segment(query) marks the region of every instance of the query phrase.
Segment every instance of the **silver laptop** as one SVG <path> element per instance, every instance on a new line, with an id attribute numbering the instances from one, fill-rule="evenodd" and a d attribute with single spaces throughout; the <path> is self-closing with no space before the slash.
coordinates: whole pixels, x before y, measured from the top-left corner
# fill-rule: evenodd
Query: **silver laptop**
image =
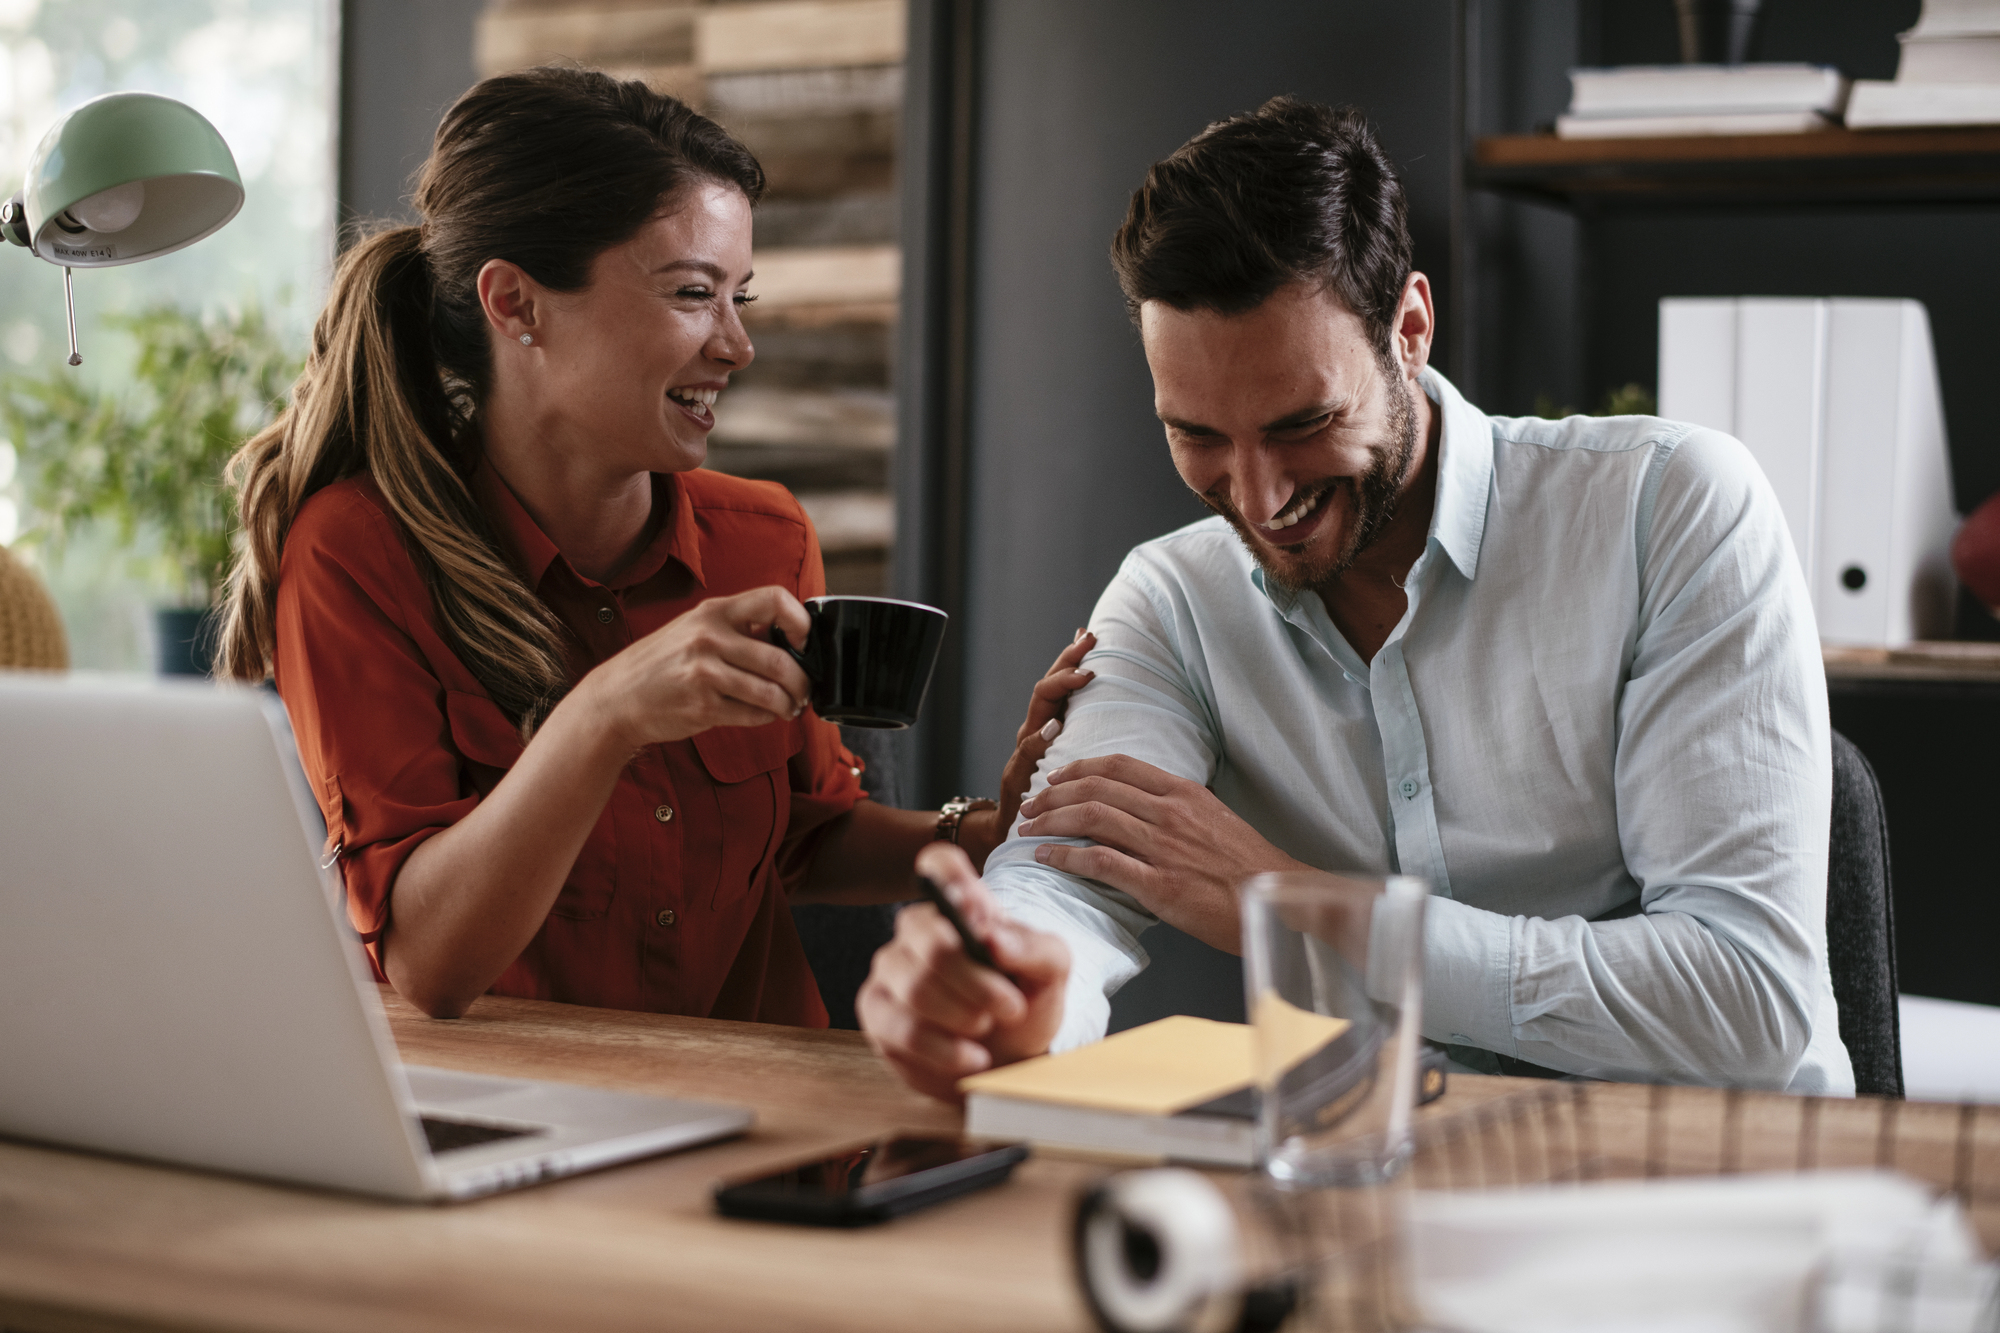
<path id="1" fill-rule="evenodd" d="M 335 875 L 318 869 L 318 813 L 300 772 L 285 714 L 274 694 L 246 687 L 0 671 L 0 1135 L 411 1200 L 462 1199 L 743 1132 L 754 1118 L 745 1109 L 400 1064 Z"/>

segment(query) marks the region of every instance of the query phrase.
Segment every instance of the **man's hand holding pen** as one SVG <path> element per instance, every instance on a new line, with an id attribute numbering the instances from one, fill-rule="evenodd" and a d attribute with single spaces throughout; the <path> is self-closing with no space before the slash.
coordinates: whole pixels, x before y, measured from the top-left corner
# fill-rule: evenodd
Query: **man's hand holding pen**
<path id="1" fill-rule="evenodd" d="M 957 1101 L 956 1080 L 994 1066 L 1044 1053 L 1060 1024 L 1069 965 L 1068 947 L 1056 936 L 1024 927 L 1003 914 L 959 847 L 936 842 L 919 854 L 916 870 L 936 883 L 956 906 L 968 929 L 987 946 L 999 970 L 983 966 L 970 958 L 953 924 L 930 903 L 917 903 L 899 912 L 894 939 L 876 954 L 870 974 L 857 996 L 857 1013 L 873 1046 L 911 1086 L 941 1099 Z"/>

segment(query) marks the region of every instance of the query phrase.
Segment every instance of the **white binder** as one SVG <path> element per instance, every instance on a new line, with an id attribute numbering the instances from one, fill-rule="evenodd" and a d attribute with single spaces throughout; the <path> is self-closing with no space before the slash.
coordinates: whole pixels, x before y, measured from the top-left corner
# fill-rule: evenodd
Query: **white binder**
<path id="1" fill-rule="evenodd" d="M 1741 439 L 1772 481 L 1811 593 L 1822 640 L 1830 644 L 1887 647 L 1951 635 L 1955 595 L 1947 548 L 1957 521 L 1952 502 L 1949 459 L 1927 312 L 1914 300 L 1743 298 L 1667 298 L 1660 303 L 1659 403 L 1661 416 L 1720 429 Z"/>

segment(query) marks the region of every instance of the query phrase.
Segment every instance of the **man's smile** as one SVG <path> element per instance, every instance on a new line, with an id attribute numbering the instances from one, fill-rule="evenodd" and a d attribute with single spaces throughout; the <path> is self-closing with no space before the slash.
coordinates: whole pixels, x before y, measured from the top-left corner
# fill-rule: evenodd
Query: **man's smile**
<path id="1" fill-rule="evenodd" d="M 1340 522 L 1338 496 L 1344 485 L 1351 485 L 1351 478 L 1334 477 L 1303 487 L 1288 507 L 1269 520 L 1253 524 L 1242 520 L 1240 511 L 1233 511 L 1240 531 L 1253 532 L 1261 542 L 1285 552 L 1296 552 L 1315 542 Z"/>
<path id="2" fill-rule="evenodd" d="M 1270 520 L 1264 522 L 1261 526 L 1270 531 L 1276 532 L 1295 525 L 1314 511 L 1326 488 L 1322 488 L 1310 492 L 1291 507 Z"/>

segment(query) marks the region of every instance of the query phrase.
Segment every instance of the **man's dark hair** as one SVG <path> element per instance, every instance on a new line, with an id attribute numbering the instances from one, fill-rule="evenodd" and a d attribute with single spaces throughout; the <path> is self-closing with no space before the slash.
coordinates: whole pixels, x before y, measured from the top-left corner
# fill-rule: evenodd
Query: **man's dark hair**
<path id="1" fill-rule="evenodd" d="M 1143 302 L 1158 300 L 1176 309 L 1236 314 L 1255 308 L 1280 287 L 1295 281 L 1319 282 L 1360 318 L 1378 352 L 1387 355 L 1394 318 L 1413 262 L 1405 199 L 1399 178 L 1362 113 L 1351 107 L 1331 108 L 1280 95 L 1255 111 L 1212 124 L 1149 171 L 1112 243 L 1112 260 L 1135 324 Z"/>

